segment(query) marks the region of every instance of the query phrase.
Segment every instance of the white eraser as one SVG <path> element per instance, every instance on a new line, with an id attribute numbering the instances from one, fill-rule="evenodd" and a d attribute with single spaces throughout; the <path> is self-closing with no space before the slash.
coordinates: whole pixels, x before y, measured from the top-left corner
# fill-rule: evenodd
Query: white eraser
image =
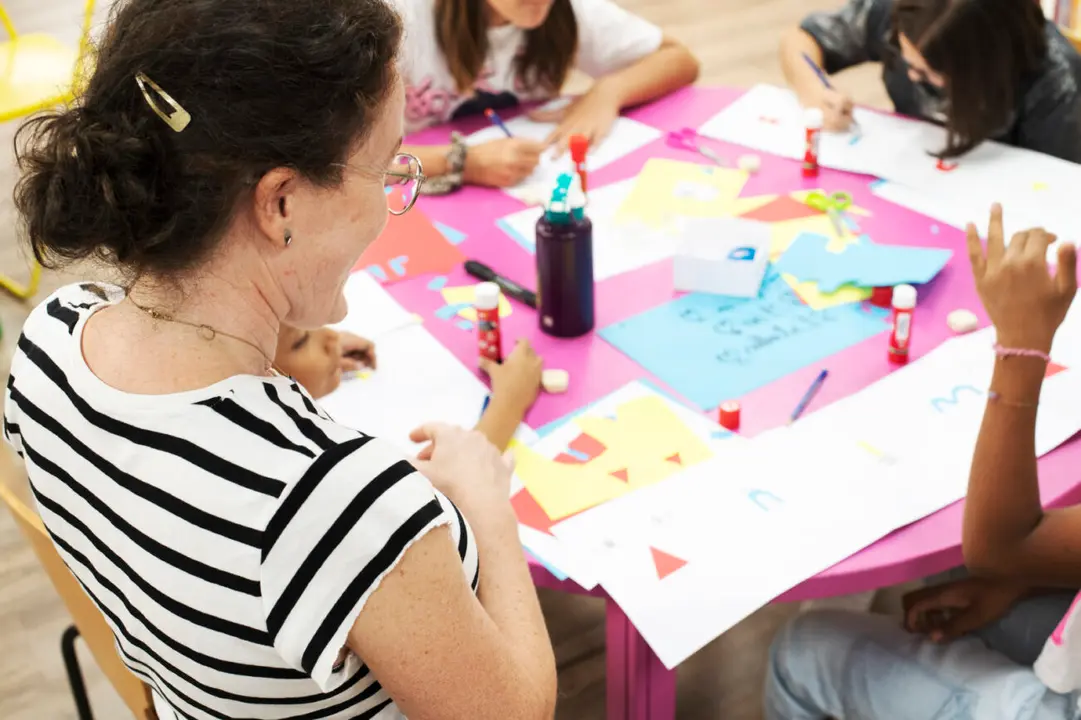
<path id="1" fill-rule="evenodd" d="M 958 334 L 962 334 L 974 331 L 978 328 L 979 321 L 976 315 L 971 311 L 964 309 L 957 309 L 949 313 L 947 317 L 947 324 L 951 331 Z"/>
<path id="2" fill-rule="evenodd" d="M 549 393 L 563 393 L 568 389 L 569 383 L 569 374 L 566 370 L 560 369 L 546 369 L 542 371 L 541 384 L 544 390 Z"/>
<path id="3" fill-rule="evenodd" d="M 738 158 L 738 165 L 739 169 L 749 173 L 754 173 L 758 172 L 761 166 L 761 160 L 759 156 L 755 155 L 743 155 Z"/>

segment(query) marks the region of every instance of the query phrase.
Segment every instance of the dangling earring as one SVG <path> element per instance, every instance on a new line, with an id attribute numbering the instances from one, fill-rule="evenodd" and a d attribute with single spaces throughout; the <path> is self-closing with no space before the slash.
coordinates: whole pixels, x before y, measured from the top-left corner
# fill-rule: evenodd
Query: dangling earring
<path id="1" fill-rule="evenodd" d="M 291 230 L 287 228 L 284 232 L 284 243 L 287 248 L 292 242 L 292 234 Z"/>

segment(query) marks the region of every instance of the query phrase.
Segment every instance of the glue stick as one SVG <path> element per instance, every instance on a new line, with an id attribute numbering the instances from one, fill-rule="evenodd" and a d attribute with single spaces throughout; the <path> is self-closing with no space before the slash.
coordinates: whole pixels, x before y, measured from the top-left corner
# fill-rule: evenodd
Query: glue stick
<path id="1" fill-rule="evenodd" d="M 818 177 L 819 172 L 819 148 L 820 138 L 824 122 L 823 112 L 817 108 L 808 108 L 804 114 L 805 136 L 805 150 L 802 168 L 802 176 L 808 178 Z"/>
<path id="2" fill-rule="evenodd" d="M 889 342 L 889 361 L 895 364 L 904 364 L 908 362 L 912 330 L 912 318 L 917 299 L 916 289 L 912 285 L 903 284 L 894 287 L 892 299 L 893 319 Z"/>
<path id="3" fill-rule="evenodd" d="M 502 362 L 501 333 L 499 312 L 500 298 L 500 288 L 494 282 L 482 282 L 475 286 L 475 298 L 474 303 L 477 317 L 479 356 L 498 363 Z"/>

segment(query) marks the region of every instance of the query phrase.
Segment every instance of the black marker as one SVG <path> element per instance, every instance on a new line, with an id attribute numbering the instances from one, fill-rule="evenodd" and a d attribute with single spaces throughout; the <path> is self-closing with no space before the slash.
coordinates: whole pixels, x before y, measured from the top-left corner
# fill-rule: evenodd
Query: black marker
<path id="1" fill-rule="evenodd" d="M 492 282 L 498 285 L 506 295 L 526 305 L 531 308 L 536 309 L 537 299 L 535 292 L 526 289 L 514 282 L 495 273 L 491 268 L 475 260 L 467 260 L 464 264 L 464 269 L 469 275 L 482 281 Z"/>

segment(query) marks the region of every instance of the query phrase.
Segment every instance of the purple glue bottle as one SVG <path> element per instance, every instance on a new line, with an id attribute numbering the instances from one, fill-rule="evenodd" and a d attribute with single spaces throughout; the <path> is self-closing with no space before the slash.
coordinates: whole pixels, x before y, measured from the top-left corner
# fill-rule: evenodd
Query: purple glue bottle
<path id="1" fill-rule="evenodd" d="M 595 321 L 592 239 L 592 222 L 584 213 L 586 201 L 579 176 L 567 173 L 560 176 L 544 214 L 536 224 L 535 255 L 537 267 L 537 306 L 541 330 L 549 335 L 564 338 L 578 337 L 593 330 Z"/>

